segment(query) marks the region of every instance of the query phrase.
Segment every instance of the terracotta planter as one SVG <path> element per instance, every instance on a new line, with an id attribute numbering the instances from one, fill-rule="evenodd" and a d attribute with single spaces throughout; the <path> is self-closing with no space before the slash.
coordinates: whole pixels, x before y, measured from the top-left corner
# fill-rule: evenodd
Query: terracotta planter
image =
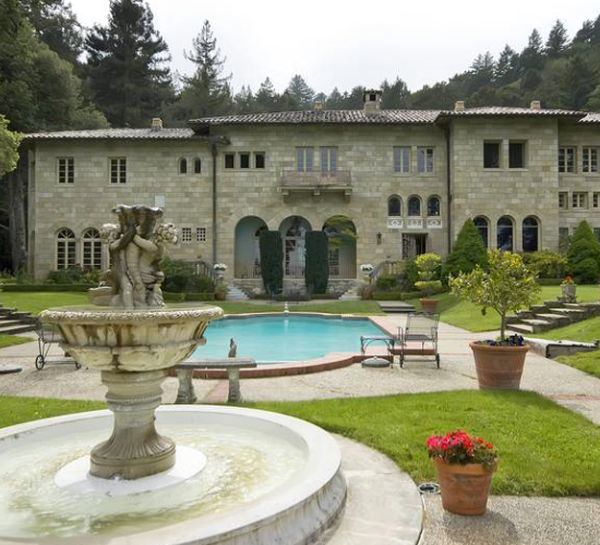
<path id="1" fill-rule="evenodd" d="M 485 514 L 491 483 L 492 475 L 496 468 L 487 469 L 481 464 L 448 464 L 438 459 L 434 459 L 437 470 L 443 508 L 447 511 L 462 515 L 481 515 Z"/>
<path id="2" fill-rule="evenodd" d="M 478 380 L 480 389 L 519 389 L 524 364 L 527 351 L 529 350 L 529 346 L 491 346 L 483 343 L 473 342 L 469 344 L 473 352 Z"/>
<path id="3" fill-rule="evenodd" d="M 420 298 L 419 301 L 422 307 L 423 312 L 427 313 L 428 314 L 432 314 L 436 313 L 438 302 L 438 300 L 426 298 Z"/>

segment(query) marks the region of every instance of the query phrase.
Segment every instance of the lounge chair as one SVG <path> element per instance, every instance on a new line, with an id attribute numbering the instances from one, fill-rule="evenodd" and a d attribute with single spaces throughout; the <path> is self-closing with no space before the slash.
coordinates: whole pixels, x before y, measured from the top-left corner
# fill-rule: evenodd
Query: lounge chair
<path id="1" fill-rule="evenodd" d="M 400 367 L 402 367 L 408 356 L 420 356 L 419 361 L 422 361 L 421 356 L 430 356 L 431 358 L 424 361 L 435 361 L 438 369 L 440 366 L 440 356 L 438 350 L 438 331 L 439 315 L 434 314 L 414 313 L 407 316 L 406 328 L 398 327 L 398 335 L 393 346 L 388 346 L 388 353 L 392 356 L 399 356 Z"/>

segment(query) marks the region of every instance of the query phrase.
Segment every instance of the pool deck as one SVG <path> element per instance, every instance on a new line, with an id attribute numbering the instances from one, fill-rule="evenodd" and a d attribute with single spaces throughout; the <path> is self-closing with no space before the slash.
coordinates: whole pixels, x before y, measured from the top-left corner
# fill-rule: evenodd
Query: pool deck
<path id="1" fill-rule="evenodd" d="M 488 513 L 482 517 L 463 517 L 443 512 L 438 496 L 423 496 L 425 511 L 420 545 L 487 544 L 544 545 L 596 545 L 600 534 L 600 498 L 559 498 L 494 496 L 490 498 Z M 242 380 L 242 393 L 246 401 L 301 400 L 372 396 L 477 388 L 476 376 L 468 341 L 494 336 L 489 332 L 478 335 L 440 322 L 439 335 L 441 369 L 436 369 L 434 363 L 409 361 L 402 370 L 396 365 L 384 369 L 364 368 L 357 364 L 318 373 Z M 21 364 L 24 372 L 0 376 L 0 395 L 34 396 L 70 399 L 103 399 L 105 390 L 96 371 L 49 363 L 41 372 L 34 368 L 37 342 L 0 349 L 0 363 Z M 535 391 L 600 425 L 600 379 L 529 352 L 522 380 L 522 389 Z M 382 545 L 402 543 L 383 520 L 373 525 L 357 518 L 351 532 L 345 525 L 336 539 L 334 534 L 330 543 Z M 227 380 L 196 380 L 194 386 L 201 402 L 223 402 L 227 395 Z M 402 315 L 372 317 L 376 322 L 392 333 L 405 324 L 406 317 Z M 397 501 L 394 490 L 380 492 L 379 488 L 365 499 L 376 504 Z M 173 403 L 177 393 L 177 378 L 168 377 L 164 383 L 164 402 Z M 350 472 L 349 485 L 360 476 L 369 475 L 366 468 L 355 468 Z M 370 346 L 368 354 L 384 354 L 384 346 Z M 49 356 L 59 357 L 63 354 L 58 347 L 52 345 Z"/>

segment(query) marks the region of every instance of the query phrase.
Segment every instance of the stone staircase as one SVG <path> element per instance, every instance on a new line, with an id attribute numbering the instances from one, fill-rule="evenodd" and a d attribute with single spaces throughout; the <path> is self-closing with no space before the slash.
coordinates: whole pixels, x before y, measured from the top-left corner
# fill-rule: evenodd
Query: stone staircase
<path id="1" fill-rule="evenodd" d="M 238 287 L 233 284 L 229 284 L 227 287 L 227 291 L 226 300 L 229 301 L 244 301 L 249 300 L 248 295 Z"/>
<path id="2" fill-rule="evenodd" d="M 384 313 L 411 313 L 415 312 L 415 308 L 412 304 L 406 303 L 402 301 L 376 301 Z"/>
<path id="3" fill-rule="evenodd" d="M 14 308 L 7 308 L 0 305 L 0 335 L 12 335 L 35 330 L 35 319 L 29 312 L 21 312 Z"/>
<path id="4" fill-rule="evenodd" d="M 507 329 L 523 334 L 527 335 L 541 332 L 575 323 L 600 314 L 600 303 L 565 303 L 557 301 L 547 301 L 542 304 L 534 305 L 527 311 L 520 311 L 516 315 L 507 318 Z"/>
<path id="5" fill-rule="evenodd" d="M 355 286 L 346 290 L 339 298 L 340 301 L 357 301 L 361 300 L 361 295 L 360 297 L 359 291 L 360 287 Z"/>

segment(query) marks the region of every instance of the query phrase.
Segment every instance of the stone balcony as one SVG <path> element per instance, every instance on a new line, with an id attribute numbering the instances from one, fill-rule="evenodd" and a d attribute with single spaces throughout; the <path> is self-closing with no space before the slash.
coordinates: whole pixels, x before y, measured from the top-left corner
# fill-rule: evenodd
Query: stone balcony
<path id="1" fill-rule="evenodd" d="M 352 191 L 351 170 L 340 170 L 324 172 L 320 171 L 300 172 L 294 169 L 284 169 L 281 173 L 279 190 L 284 197 L 294 193 L 310 193 L 316 197 L 324 193 L 338 193 L 347 198 L 351 197 Z"/>
<path id="2" fill-rule="evenodd" d="M 443 226 L 441 216 L 425 217 L 409 217 L 391 216 L 387 218 L 387 225 L 388 229 L 441 229 Z"/>

